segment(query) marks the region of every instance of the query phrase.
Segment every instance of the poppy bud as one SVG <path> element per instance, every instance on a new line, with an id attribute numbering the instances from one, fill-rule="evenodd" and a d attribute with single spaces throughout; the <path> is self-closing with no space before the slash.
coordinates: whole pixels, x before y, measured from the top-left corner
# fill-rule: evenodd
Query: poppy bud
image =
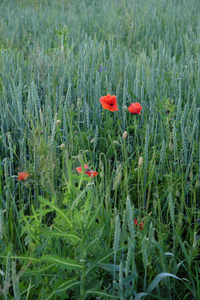
<path id="1" fill-rule="evenodd" d="M 124 131 L 123 136 L 124 141 L 126 139 L 128 135 L 127 131 Z"/>
<path id="2" fill-rule="evenodd" d="M 61 150 L 63 151 L 65 148 L 65 144 L 63 142 L 60 146 Z"/>
<path id="3" fill-rule="evenodd" d="M 142 155 L 139 159 L 138 164 L 139 167 L 141 167 L 143 163 L 143 158 Z"/>
<path id="4" fill-rule="evenodd" d="M 95 142 L 95 138 L 94 138 L 90 140 L 90 143 L 94 143 Z"/>
<path id="5" fill-rule="evenodd" d="M 195 64 L 197 64 L 197 61 L 195 61 Z"/>
<path id="6" fill-rule="evenodd" d="M 115 140 L 114 139 L 113 144 L 118 146 L 119 145 L 121 144 L 117 141 Z"/>
<path id="7" fill-rule="evenodd" d="M 60 126 L 61 124 L 61 120 L 57 120 L 57 126 Z"/>
<path id="8" fill-rule="evenodd" d="M 128 110 L 127 106 L 125 104 L 124 109 L 124 111 L 127 112 Z"/>

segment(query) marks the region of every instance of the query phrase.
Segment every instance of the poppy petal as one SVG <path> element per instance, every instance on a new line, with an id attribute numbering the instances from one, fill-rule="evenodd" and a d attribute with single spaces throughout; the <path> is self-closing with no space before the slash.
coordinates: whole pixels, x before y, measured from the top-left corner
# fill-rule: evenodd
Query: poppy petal
<path id="1" fill-rule="evenodd" d="M 99 174 L 95 171 L 91 170 L 90 170 L 87 164 L 84 164 L 84 168 L 85 172 L 83 172 L 89 176 L 89 177 L 93 177 Z M 82 167 L 77 167 L 76 170 L 80 173 L 82 173 L 83 170 Z"/>
<path id="2" fill-rule="evenodd" d="M 26 180 L 29 176 L 30 175 L 26 172 L 19 172 L 17 179 L 19 179 L 19 181 L 24 180 Z"/>
<path id="3" fill-rule="evenodd" d="M 77 167 L 76 170 L 80 173 L 82 173 L 82 167 Z M 88 165 L 86 164 L 84 164 L 84 168 L 87 169 L 88 167 Z"/>
<path id="4" fill-rule="evenodd" d="M 88 171 L 85 171 L 85 175 L 86 174 L 90 177 L 94 177 L 99 174 L 95 171 L 91 170 Z"/>
<path id="5" fill-rule="evenodd" d="M 115 95 L 111 96 L 111 94 L 106 95 L 108 96 L 104 96 L 100 98 L 100 103 L 101 103 L 103 108 L 106 109 L 110 110 L 111 111 L 117 111 L 118 109 L 116 97 Z"/>
<path id="6" fill-rule="evenodd" d="M 131 112 L 133 114 L 140 114 L 140 112 L 142 108 L 143 107 L 139 104 L 141 103 L 135 102 L 137 103 L 131 103 L 131 104 L 128 109 L 130 113 Z"/>

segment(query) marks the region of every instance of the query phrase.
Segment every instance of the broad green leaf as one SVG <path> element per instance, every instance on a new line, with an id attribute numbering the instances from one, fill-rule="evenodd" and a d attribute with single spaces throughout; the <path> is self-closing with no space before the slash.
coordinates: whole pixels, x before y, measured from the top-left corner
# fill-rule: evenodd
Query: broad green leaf
<path id="1" fill-rule="evenodd" d="M 56 237 L 60 238 L 60 237 L 73 239 L 78 241 L 81 242 L 82 242 L 80 238 L 76 235 L 73 233 L 63 233 L 51 231 L 47 232 L 42 233 L 42 236 L 49 237 Z"/>
<path id="2" fill-rule="evenodd" d="M 58 265 L 62 267 L 62 268 L 71 269 L 83 269 L 83 266 L 79 264 L 74 260 L 61 258 L 57 256 L 46 255 L 41 257 L 41 260 L 45 260 L 53 262 Z"/>
<path id="3" fill-rule="evenodd" d="M 40 201 L 53 208 L 54 208 L 55 211 L 67 222 L 70 227 L 72 227 L 72 225 L 65 213 L 55 205 L 49 201 L 44 199 L 44 198 L 40 196 L 38 197 Z"/>
<path id="4" fill-rule="evenodd" d="M 142 297 L 147 296 L 151 293 L 161 280 L 165 278 L 166 277 L 172 277 L 174 278 L 183 281 L 180 278 L 170 273 L 162 273 L 158 275 L 157 275 L 150 284 L 146 291 L 146 293 L 144 292 L 140 293 L 136 295 L 135 300 L 140 300 Z"/>
<path id="5" fill-rule="evenodd" d="M 172 277 L 178 280 L 183 281 L 180 278 L 170 273 L 162 273 L 158 275 L 153 279 L 153 280 L 147 289 L 147 293 L 151 293 L 160 281 L 166 277 Z"/>
<path id="6" fill-rule="evenodd" d="M 65 282 L 58 287 L 58 288 L 54 290 L 48 298 L 45 299 L 48 300 L 54 295 L 54 294 L 62 292 L 68 289 L 71 289 L 76 287 L 80 285 L 81 285 L 81 283 L 75 279 L 70 279 L 72 280 L 67 280 L 69 281 Z"/>

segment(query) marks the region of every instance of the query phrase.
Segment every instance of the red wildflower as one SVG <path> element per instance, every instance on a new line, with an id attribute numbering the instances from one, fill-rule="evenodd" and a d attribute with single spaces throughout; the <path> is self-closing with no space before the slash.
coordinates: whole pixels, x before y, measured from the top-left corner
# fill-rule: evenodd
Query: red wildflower
<path id="1" fill-rule="evenodd" d="M 141 103 L 136 102 L 138 103 L 131 103 L 131 104 L 128 108 L 129 112 L 131 112 L 133 114 L 140 114 L 140 112 L 142 108 L 143 107 L 139 104 Z"/>
<path id="2" fill-rule="evenodd" d="M 19 179 L 19 181 L 24 180 L 26 180 L 29 176 L 29 174 L 25 172 L 20 172 L 18 175 L 17 179 Z"/>
<path id="3" fill-rule="evenodd" d="M 95 171 L 89 169 L 87 164 L 84 164 L 85 172 L 84 173 L 88 175 L 90 177 L 94 177 L 99 174 Z M 76 170 L 80 173 L 82 173 L 82 167 L 77 167 Z"/>
<path id="4" fill-rule="evenodd" d="M 139 224 L 139 229 L 142 230 L 143 230 L 144 224 L 145 223 L 141 222 Z"/>
<path id="5" fill-rule="evenodd" d="M 143 222 L 140 222 L 139 225 L 139 229 L 142 230 L 143 230 L 144 224 Z M 138 222 L 135 218 L 134 221 L 135 226 L 137 226 L 138 224 Z"/>
<path id="6" fill-rule="evenodd" d="M 100 98 L 100 103 L 101 103 L 103 108 L 106 109 L 110 110 L 111 111 L 118 111 L 118 109 L 116 97 L 115 95 L 111 96 L 109 93 L 107 96 L 104 96 Z"/>

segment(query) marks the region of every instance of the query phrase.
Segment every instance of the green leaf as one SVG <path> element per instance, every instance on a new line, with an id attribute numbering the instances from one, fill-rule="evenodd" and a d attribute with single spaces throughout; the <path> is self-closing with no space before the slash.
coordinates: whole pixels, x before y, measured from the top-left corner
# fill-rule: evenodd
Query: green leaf
<path id="1" fill-rule="evenodd" d="M 190 259 L 186 249 L 180 237 L 176 231 L 175 232 L 175 233 L 179 243 L 180 243 L 181 247 L 186 259 L 187 262 L 190 266 Z"/>
<path id="2" fill-rule="evenodd" d="M 141 297 L 148 296 L 148 293 L 140 292 L 142 293 L 137 294 L 134 299 L 135 300 L 139 300 L 143 298 Z"/>
<path id="3" fill-rule="evenodd" d="M 113 264 L 108 264 L 98 263 L 92 262 L 93 265 L 94 263 L 94 265 L 110 272 L 115 272 L 113 271 L 118 272 L 119 272 L 120 266 Z"/>
<path id="4" fill-rule="evenodd" d="M 38 262 L 42 262 L 40 261 L 42 260 L 38 259 L 28 256 L 9 256 L 10 259 L 14 259 L 25 260 L 30 260 Z M 2 256 L 1 254 L 0 258 L 7 258 L 7 256 Z"/>
<path id="5" fill-rule="evenodd" d="M 95 294 L 95 296 L 103 296 L 108 297 L 114 299 L 120 299 L 120 297 L 118 296 L 109 295 L 109 294 L 99 291 L 95 290 L 89 290 L 85 292 L 85 295 L 90 294 Z"/>
<path id="6" fill-rule="evenodd" d="M 144 292 L 140 293 L 136 295 L 135 300 L 140 300 L 142 297 L 147 296 L 151 293 L 161 280 L 165 278 L 166 277 L 172 277 L 174 278 L 183 281 L 180 278 L 170 273 L 162 273 L 158 275 L 153 279 L 153 280 L 149 286 L 146 291 L 146 293 Z"/>
<path id="7" fill-rule="evenodd" d="M 34 287 L 36 287 L 36 284 L 32 285 L 32 287 L 29 283 L 29 287 L 27 289 L 20 293 L 20 297 L 21 296 L 25 293 L 28 292 L 28 294 L 30 290 Z M 16 300 L 16 298 L 12 298 L 12 300 Z M 26 299 L 27 299 L 27 298 L 26 297 Z"/>
<path id="8" fill-rule="evenodd" d="M 44 199 L 44 198 L 40 196 L 38 197 L 40 201 L 53 208 L 54 208 L 55 211 L 66 221 L 71 228 L 72 228 L 72 225 L 65 213 L 60 209 L 52 203 L 49 201 Z"/>
<path id="9" fill-rule="evenodd" d="M 88 183 L 87 187 L 81 192 L 79 196 L 75 199 L 73 203 L 72 204 L 71 209 L 72 211 L 77 204 L 80 199 L 82 199 L 83 195 L 84 197 L 85 192 L 91 190 L 91 189 L 94 184 L 95 183 Z"/>
<path id="10" fill-rule="evenodd" d="M 88 226 L 87 228 L 86 235 L 87 233 L 91 227 L 94 221 L 95 221 L 100 209 L 102 206 L 103 200 L 102 200 L 99 206 L 98 207 L 98 208 L 95 214 L 90 221 Z"/>
<path id="11" fill-rule="evenodd" d="M 103 257 L 96 263 L 100 263 L 105 260 L 110 258 L 110 257 L 114 255 L 114 250 L 110 251 L 107 251 L 104 257 Z M 86 272 L 86 275 L 89 274 L 89 273 L 92 269 L 96 267 L 96 264 L 92 265 Z M 124 247 L 120 248 L 116 251 L 118 252 L 122 252 L 126 250 L 127 250 L 128 247 Z"/>
<path id="12" fill-rule="evenodd" d="M 63 291 L 81 284 L 80 282 L 74 279 L 72 280 L 68 280 L 70 281 L 66 282 L 59 286 L 59 287 L 56 291 L 56 293 L 63 292 Z"/>
<path id="13" fill-rule="evenodd" d="M 73 239 L 77 241 L 82 242 L 82 241 L 76 234 L 72 233 L 63 233 L 51 231 L 47 232 L 42 233 L 42 236 L 47 237 L 56 237 L 60 238 L 60 237 Z"/>
<path id="14" fill-rule="evenodd" d="M 25 271 L 22 275 L 23 276 L 37 275 L 43 272 L 45 272 L 49 269 L 52 269 L 53 266 L 55 266 L 55 264 L 52 264 L 44 268 L 41 268 L 38 270 Z"/>
<path id="15" fill-rule="evenodd" d="M 64 259 L 57 256 L 45 255 L 47 256 L 43 256 L 42 255 L 41 260 L 47 260 L 52 262 L 62 267 L 62 268 L 71 269 L 79 269 L 79 270 L 83 269 L 83 266 L 79 264 L 74 260 L 68 259 Z"/>
<path id="16" fill-rule="evenodd" d="M 153 290 L 162 279 L 166 277 L 172 277 L 181 281 L 183 281 L 180 278 L 170 273 L 162 273 L 158 275 L 153 279 L 153 280 L 147 289 L 147 293 L 151 293 Z"/>
<path id="17" fill-rule="evenodd" d="M 48 298 L 45 299 L 48 300 L 56 293 L 59 293 L 65 291 L 65 290 L 74 288 L 80 285 L 81 285 L 81 283 L 75 279 L 71 279 L 67 281 L 62 284 L 56 289 L 54 290 Z"/>

